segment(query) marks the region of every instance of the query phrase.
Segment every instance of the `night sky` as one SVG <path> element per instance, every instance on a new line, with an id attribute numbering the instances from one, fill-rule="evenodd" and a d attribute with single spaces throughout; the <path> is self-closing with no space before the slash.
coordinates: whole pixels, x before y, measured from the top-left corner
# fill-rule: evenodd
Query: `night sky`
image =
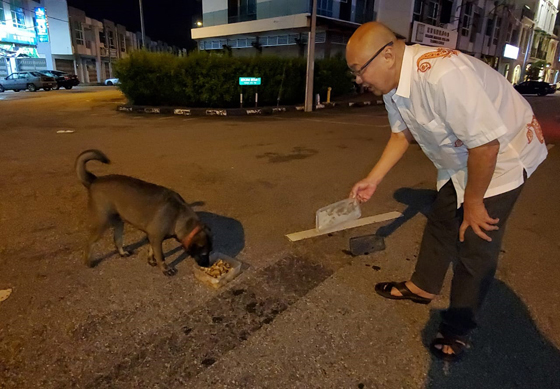
<path id="1" fill-rule="evenodd" d="M 194 43 L 190 38 L 190 29 L 193 24 L 193 18 L 201 15 L 201 0 L 143 0 L 146 35 L 155 40 L 161 40 L 171 45 L 188 48 L 194 47 Z M 97 20 L 107 19 L 119 24 L 126 26 L 129 31 L 140 31 L 140 21 L 138 0 L 67 0 L 68 5 L 85 11 L 88 16 Z"/>

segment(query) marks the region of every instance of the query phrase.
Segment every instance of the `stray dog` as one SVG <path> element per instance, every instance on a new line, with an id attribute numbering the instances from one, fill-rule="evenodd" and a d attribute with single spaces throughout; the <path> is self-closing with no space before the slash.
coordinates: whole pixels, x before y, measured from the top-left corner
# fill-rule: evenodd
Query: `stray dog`
<path id="1" fill-rule="evenodd" d="M 93 266 L 91 254 L 93 244 L 98 241 L 108 227 L 114 226 L 114 243 L 120 255 L 124 257 L 132 254 L 123 249 L 123 238 L 124 222 L 127 222 L 147 234 L 150 245 L 148 264 L 159 267 L 166 276 L 172 276 L 177 273 L 176 269 L 168 267 L 165 262 L 162 246 L 163 241 L 174 237 L 196 261 L 200 267 L 209 267 L 209 255 L 212 250 L 212 239 L 209 229 L 201 222 L 196 214 L 180 195 L 172 190 L 131 177 L 120 175 L 109 175 L 98 177 L 86 170 L 86 162 L 94 160 L 109 164 L 109 159 L 99 150 L 86 150 L 77 157 L 75 167 L 79 179 L 88 190 L 88 205 L 91 223 L 91 228 L 84 256 L 85 265 Z"/>

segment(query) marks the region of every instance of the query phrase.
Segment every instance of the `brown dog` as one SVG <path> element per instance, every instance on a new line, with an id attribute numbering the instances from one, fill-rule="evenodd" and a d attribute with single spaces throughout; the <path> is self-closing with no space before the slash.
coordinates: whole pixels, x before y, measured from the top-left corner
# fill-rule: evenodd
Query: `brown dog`
<path id="1" fill-rule="evenodd" d="M 123 239 L 124 221 L 147 233 L 150 245 L 148 263 L 152 266 L 158 266 L 166 276 L 176 275 L 176 269 L 168 267 L 164 260 L 162 245 L 163 241 L 174 237 L 196 261 L 200 266 L 209 267 L 209 255 L 212 250 L 212 239 L 208 228 L 201 222 L 196 214 L 180 195 L 172 190 L 131 177 L 120 175 L 110 175 L 98 177 L 86 170 L 86 162 L 96 160 L 106 164 L 111 162 L 100 150 L 86 150 L 78 156 L 75 164 L 78 177 L 88 190 L 89 199 L 88 204 L 91 222 L 91 228 L 84 258 L 86 265 L 92 266 L 91 253 L 93 244 L 98 241 L 108 227 L 114 226 L 114 242 L 120 256 L 127 256 L 131 254 L 123 249 Z"/>

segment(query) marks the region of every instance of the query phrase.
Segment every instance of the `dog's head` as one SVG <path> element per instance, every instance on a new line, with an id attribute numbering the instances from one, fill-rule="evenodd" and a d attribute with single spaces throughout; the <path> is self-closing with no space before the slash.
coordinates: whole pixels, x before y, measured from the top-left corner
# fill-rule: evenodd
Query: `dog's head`
<path id="1" fill-rule="evenodd" d="M 198 223 L 182 241 L 184 247 L 188 254 L 194 258 L 199 266 L 204 267 L 210 266 L 210 260 L 209 258 L 213 248 L 212 241 L 212 236 L 209 228 L 201 223 Z"/>

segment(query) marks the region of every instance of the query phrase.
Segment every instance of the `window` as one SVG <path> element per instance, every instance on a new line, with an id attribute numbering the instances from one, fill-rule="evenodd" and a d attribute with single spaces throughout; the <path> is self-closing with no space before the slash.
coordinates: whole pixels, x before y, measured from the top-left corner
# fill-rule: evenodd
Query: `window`
<path id="1" fill-rule="evenodd" d="M 319 31 L 316 33 L 315 42 L 316 43 L 325 43 L 326 41 L 326 32 L 324 31 Z"/>
<path id="2" fill-rule="evenodd" d="M 333 15 L 333 0 L 317 0 L 317 14 L 320 15 L 328 17 L 332 17 Z"/>
<path id="3" fill-rule="evenodd" d="M 11 13 L 12 19 L 12 23 L 14 27 L 23 29 L 24 27 L 25 29 L 25 19 L 24 12 L 22 8 L 16 7 L 18 8 L 12 8 Z"/>
<path id="4" fill-rule="evenodd" d="M 257 16 L 256 7 L 256 0 L 228 0 L 228 22 L 231 23 L 241 22 L 245 21 L 256 20 Z"/>
<path id="5" fill-rule="evenodd" d="M 422 20 L 423 6 L 424 4 L 423 0 L 415 0 L 413 14 L 413 20 L 416 21 L 420 21 Z"/>
<path id="6" fill-rule="evenodd" d="M 426 23 L 436 26 L 438 24 L 439 10 L 439 1 L 437 0 L 430 0 L 428 4 L 428 8 L 426 18 Z"/>
<path id="7" fill-rule="evenodd" d="M 487 23 L 486 30 L 486 36 L 490 37 L 492 36 L 492 32 L 494 27 L 494 20 L 493 18 L 489 18 Z"/>
<path id="8" fill-rule="evenodd" d="M 519 36 L 519 31 L 518 29 L 515 29 L 511 32 L 511 36 L 509 42 L 513 45 L 518 46 Z"/>
<path id="9" fill-rule="evenodd" d="M 121 52 L 125 52 L 126 51 L 126 47 L 125 36 L 123 34 L 119 34 L 120 42 L 120 46 Z"/>
<path id="10" fill-rule="evenodd" d="M 84 36 L 82 26 L 80 22 L 76 21 L 74 23 L 74 32 L 75 40 L 77 45 L 84 45 Z"/>
<path id="11" fill-rule="evenodd" d="M 108 31 L 109 43 L 109 45 L 111 49 L 115 49 L 116 48 L 115 45 L 114 35 L 113 31 Z"/>
<path id="12" fill-rule="evenodd" d="M 475 13 L 473 17 L 472 28 L 471 36 L 470 38 L 470 42 L 474 43 L 478 34 L 476 33 L 480 32 L 481 17 L 479 13 Z"/>
<path id="13" fill-rule="evenodd" d="M 500 17 L 498 17 L 495 29 L 493 41 L 493 45 L 497 45 L 500 33 L 501 28 L 502 18 Z"/>
<path id="14" fill-rule="evenodd" d="M 4 2 L 0 1 L 0 24 L 5 24 L 4 4 L 2 3 Z"/>
<path id="15" fill-rule="evenodd" d="M 473 16 L 473 4 L 469 2 L 465 4 L 465 8 L 463 16 L 462 26 L 461 33 L 462 36 L 469 37 L 471 33 L 471 28 Z"/>

